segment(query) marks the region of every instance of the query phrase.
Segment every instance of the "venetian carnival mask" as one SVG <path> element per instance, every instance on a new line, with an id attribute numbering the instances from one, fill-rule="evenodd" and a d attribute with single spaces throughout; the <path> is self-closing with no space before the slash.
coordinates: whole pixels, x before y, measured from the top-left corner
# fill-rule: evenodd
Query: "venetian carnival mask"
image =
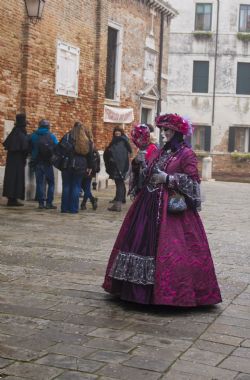
<path id="1" fill-rule="evenodd" d="M 169 128 L 166 128 L 162 127 L 161 130 L 161 134 L 162 140 L 164 144 L 170 141 L 173 137 L 175 133 L 175 131 Z"/>

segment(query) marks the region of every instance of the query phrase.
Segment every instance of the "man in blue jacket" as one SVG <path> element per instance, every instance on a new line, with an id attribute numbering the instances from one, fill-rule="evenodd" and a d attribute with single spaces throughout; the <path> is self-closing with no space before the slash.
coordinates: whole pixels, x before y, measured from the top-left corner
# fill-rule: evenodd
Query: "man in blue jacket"
<path id="1" fill-rule="evenodd" d="M 55 183 L 53 167 L 51 163 L 51 159 L 56 144 L 58 144 L 58 141 L 55 135 L 50 132 L 50 124 L 48 120 L 43 119 L 39 122 L 39 126 L 36 131 L 32 133 L 31 138 L 31 148 L 32 146 L 31 158 L 35 168 L 36 184 L 36 191 L 37 199 L 39 203 L 39 209 L 56 209 L 56 206 L 53 205 Z M 46 184 L 47 186 L 47 197 L 46 194 Z"/>

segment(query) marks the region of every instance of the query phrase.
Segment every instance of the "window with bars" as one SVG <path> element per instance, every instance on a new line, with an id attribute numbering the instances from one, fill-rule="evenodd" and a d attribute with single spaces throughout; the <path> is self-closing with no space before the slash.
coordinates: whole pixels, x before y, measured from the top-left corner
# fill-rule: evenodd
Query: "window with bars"
<path id="1" fill-rule="evenodd" d="M 239 32 L 245 32 L 250 33 L 250 5 L 240 5 L 239 20 Z"/>
<path id="2" fill-rule="evenodd" d="M 105 94 L 106 98 L 110 99 L 114 99 L 115 97 L 116 76 L 117 54 L 117 46 L 118 30 L 115 29 L 111 27 L 108 27 L 108 33 L 107 54 L 107 60 L 106 79 L 106 83 Z"/>
<path id="3" fill-rule="evenodd" d="M 212 19 L 212 4 L 210 3 L 198 3 L 196 4 L 195 23 L 195 30 L 198 31 L 211 31 Z"/>
<path id="4" fill-rule="evenodd" d="M 237 69 L 237 79 L 236 94 L 239 94 L 250 95 L 250 63 L 240 62 L 238 62 Z"/>
<path id="5" fill-rule="evenodd" d="M 193 64 L 193 83 L 192 92 L 197 93 L 208 93 L 209 75 L 209 62 L 207 61 L 194 61 Z"/>
<path id="6" fill-rule="evenodd" d="M 229 129 L 228 150 L 229 152 L 233 152 L 235 151 L 245 153 L 250 152 L 250 127 L 230 127 Z"/>
<path id="7" fill-rule="evenodd" d="M 211 126 L 203 126 L 195 125 L 194 128 L 194 132 L 192 136 L 191 143 L 194 150 L 209 151 L 210 151 L 211 147 Z"/>
<path id="8" fill-rule="evenodd" d="M 149 118 L 150 120 L 150 117 L 151 109 L 146 108 L 142 108 L 141 111 L 141 123 L 146 123 L 146 124 L 150 122 Z"/>

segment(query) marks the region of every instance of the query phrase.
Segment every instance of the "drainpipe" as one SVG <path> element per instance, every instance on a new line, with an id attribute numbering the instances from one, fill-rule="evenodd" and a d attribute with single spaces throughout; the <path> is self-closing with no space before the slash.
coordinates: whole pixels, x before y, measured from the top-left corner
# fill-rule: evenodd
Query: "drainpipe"
<path id="1" fill-rule="evenodd" d="M 164 13 L 161 13 L 160 33 L 159 55 L 158 75 L 157 81 L 157 85 L 159 93 L 159 99 L 157 103 L 157 115 L 159 115 L 161 111 L 161 100 L 162 102 L 161 93 L 161 84 L 162 70 L 163 52 L 163 48 L 164 30 Z"/>
<path id="2" fill-rule="evenodd" d="M 213 89 L 212 108 L 212 126 L 214 125 L 215 113 L 215 102 L 216 84 L 217 68 L 217 64 L 218 46 L 218 40 L 219 22 L 219 18 L 220 4 L 220 0 L 217 0 L 217 12 L 216 31 L 215 47 L 214 60 L 214 78 Z"/>

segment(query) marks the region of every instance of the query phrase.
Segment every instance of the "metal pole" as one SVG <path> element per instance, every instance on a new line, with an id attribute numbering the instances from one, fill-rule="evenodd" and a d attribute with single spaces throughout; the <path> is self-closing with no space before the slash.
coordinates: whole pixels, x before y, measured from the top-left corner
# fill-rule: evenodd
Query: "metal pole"
<path id="1" fill-rule="evenodd" d="M 214 77 L 213 90 L 212 109 L 212 126 L 214 125 L 215 115 L 215 100 L 216 88 L 217 64 L 218 46 L 218 40 L 219 22 L 219 16 L 220 4 L 219 0 L 217 0 L 217 12 L 216 31 L 215 47 L 214 64 Z"/>
<path id="2" fill-rule="evenodd" d="M 161 111 L 161 99 L 162 101 L 161 94 L 161 82 L 162 70 L 163 52 L 163 48 L 164 30 L 164 15 L 165 14 L 161 13 L 160 33 L 160 38 L 159 55 L 159 59 L 158 74 L 158 78 L 157 83 L 159 94 L 159 99 L 157 103 L 157 115 L 159 115 Z"/>

